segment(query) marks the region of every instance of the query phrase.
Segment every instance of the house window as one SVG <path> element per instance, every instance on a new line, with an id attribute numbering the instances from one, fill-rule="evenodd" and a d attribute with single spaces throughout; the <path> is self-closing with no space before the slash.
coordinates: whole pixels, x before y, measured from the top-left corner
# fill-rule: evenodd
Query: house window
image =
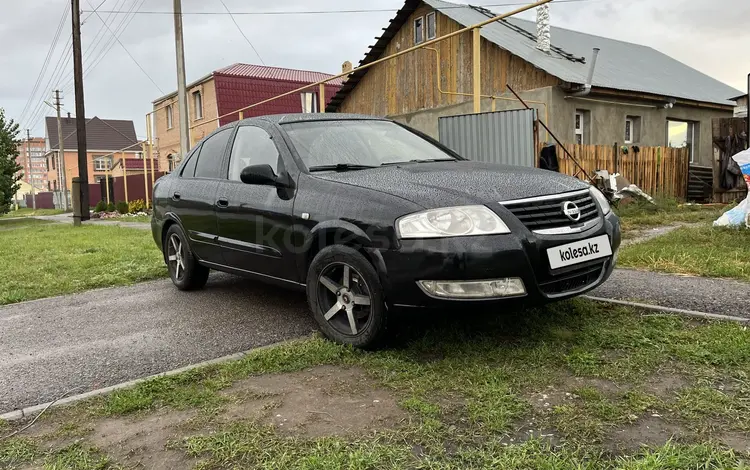
<path id="1" fill-rule="evenodd" d="M 203 111 L 202 94 L 199 90 L 193 93 L 193 97 L 195 114 L 195 120 L 199 120 L 203 118 Z"/>
<path id="2" fill-rule="evenodd" d="M 436 12 L 432 12 L 426 15 L 426 24 L 427 40 L 436 39 Z"/>
<path id="3" fill-rule="evenodd" d="M 698 133 L 696 129 L 698 124 L 694 122 L 671 120 L 667 119 L 667 146 L 675 148 L 688 148 L 690 164 L 695 161 L 695 155 L 697 147 L 697 141 Z"/>
<path id="4" fill-rule="evenodd" d="M 591 124 L 590 111 L 580 109 L 575 111 L 574 120 L 574 135 L 576 144 L 590 144 Z"/>
<path id="5" fill-rule="evenodd" d="M 633 120 L 629 118 L 627 118 L 625 122 L 625 132 L 624 143 L 629 144 L 633 143 Z"/>
<path id="6" fill-rule="evenodd" d="M 641 116 L 632 116 L 628 115 L 630 116 L 626 116 L 625 124 L 624 143 L 629 144 L 637 143 L 641 141 Z"/>
<path id="7" fill-rule="evenodd" d="M 414 41 L 415 45 L 424 42 L 424 17 L 419 17 L 414 20 Z"/>
<path id="8" fill-rule="evenodd" d="M 318 102 L 316 93 L 309 92 L 301 93 L 301 97 L 302 113 L 318 113 Z"/>
<path id="9" fill-rule="evenodd" d="M 173 106 L 171 105 L 167 105 L 165 109 L 166 114 L 167 128 L 172 130 L 173 126 Z"/>
<path id="10" fill-rule="evenodd" d="M 94 171 L 106 171 L 111 169 L 111 157 L 100 157 L 94 159 Z"/>

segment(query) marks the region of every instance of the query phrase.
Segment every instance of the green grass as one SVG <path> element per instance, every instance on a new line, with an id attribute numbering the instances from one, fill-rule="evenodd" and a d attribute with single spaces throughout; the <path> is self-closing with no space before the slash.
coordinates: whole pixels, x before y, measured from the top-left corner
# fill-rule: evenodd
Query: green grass
<path id="1" fill-rule="evenodd" d="M 621 249 L 618 265 L 622 267 L 629 267 L 664 272 L 691 274 L 700 276 L 734 278 L 750 282 L 750 230 L 742 229 L 716 228 L 707 225 L 699 227 L 682 227 L 662 236 L 643 242 L 626 246 Z"/>
<path id="2" fill-rule="evenodd" d="M 14 437 L 0 442 L 0 468 L 14 468 L 32 460 L 37 456 L 38 452 L 37 444 L 31 439 L 23 437 Z"/>
<path id="3" fill-rule="evenodd" d="M 0 221 L 0 305 L 46 297 L 77 292 L 95 288 L 125 285 L 166 276 L 167 272 L 160 254 L 149 231 L 110 226 L 92 226 L 75 227 L 67 224 L 47 223 L 33 219 L 19 221 L 15 220 Z"/>
<path id="4" fill-rule="evenodd" d="M 654 204 L 639 200 L 617 206 L 614 210 L 621 219 L 622 227 L 626 232 L 631 230 L 657 226 L 661 226 L 679 223 L 689 223 L 712 222 L 732 206 L 718 206 L 678 204 L 676 200 L 656 198 Z"/>
<path id="5" fill-rule="evenodd" d="M 0 214 L 0 218 L 26 217 L 37 216 L 45 216 L 61 214 L 66 211 L 59 209 L 38 209 L 34 210 L 33 208 L 21 208 L 16 211 L 11 211 L 5 214 Z"/>
<path id="6" fill-rule="evenodd" d="M 197 409 L 196 421 L 168 446 L 196 460 L 197 468 L 384 469 L 463 469 L 467 468 L 552 469 L 582 468 L 629 469 L 739 468 L 746 456 L 736 455 L 712 440 L 721 431 L 745 432 L 750 418 L 747 384 L 750 361 L 750 332 L 738 324 L 694 321 L 673 316 L 645 316 L 640 311 L 581 300 L 575 300 L 517 314 L 487 316 L 431 317 L 426 332 L 423 321 L 415 320 L 417 327 L 400 329 L 391 348 L 373 353 L 356 350 L 313 337 L 253 352 L 240 360 L 149 381 L 69 408 L 53 410 L 47 420 L 63 420 L 51 438 L 58 438 L 60 431 L 94 427 L 78 421 L 124 416 L 136 421 L 156 412 Z M 395 425 L 376 432 L 314 438 L 279 432 L 270 423 L 255 418 L 216 420 L 231 401 L 223 391 L 248 376 L 298 371 L 324 364 L 362 368 L 377 385 L 390 391 L 408 417 Z M 42 455 L 33 441 L 16 441 L 11 448 L 0 442 L 0 456 L 14 455 L 15 461 L 45 461 L 52 468 L 107 468 L 106 449 L 90 449 L 85 436 L 73 447 Z M 655 412 L 692 435 L 684 440 L 618 453 L 605 447 L 613 430 L 634 425 Z M 647 389 L 648 382 L 670 374 L 684 377 L 683 389 L 658 396 Z M 516 431 L 533 420 L 535 430 L 550 429 L 561 441 L 555 445 L 542 438 L 519 439 Z M 537 395 L 555 390 L 571 394 L 561 402 L 541 411 L 535 407 Z M 716 384 L 733 384 L 731 390 L 719 391 Z M 600 382 L 613 384 L 603 389 Z M 87 466 L 73 466 L 82 460 Z"/>

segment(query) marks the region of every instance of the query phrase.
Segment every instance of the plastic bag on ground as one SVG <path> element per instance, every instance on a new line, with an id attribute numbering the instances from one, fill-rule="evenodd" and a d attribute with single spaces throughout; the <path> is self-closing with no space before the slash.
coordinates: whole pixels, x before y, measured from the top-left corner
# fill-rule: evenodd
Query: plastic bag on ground
<path id="1" fill-rule="evenodd" d="M 749 190 L 748 195 L 739 205 L 726 212 L 712 224 L 717 227 L 726 226 L 736 227 L 744 225 L 750 229 L 750 149 L 735 154 L 732 158 L 739 166 Z"/>

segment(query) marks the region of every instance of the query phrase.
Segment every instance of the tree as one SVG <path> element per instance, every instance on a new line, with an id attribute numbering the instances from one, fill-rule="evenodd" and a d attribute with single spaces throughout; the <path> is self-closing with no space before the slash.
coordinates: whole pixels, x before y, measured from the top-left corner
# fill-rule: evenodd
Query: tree
<path id="1" fill-rule="evenodd" d="M 6 120 L 4 108 L 0 108 L 0 214 L 8 213 L 13 198 L 20 187 L 19 181 L 23 176 L 20 172 L 23 168 L 17 163 L 16 159 L 18 155 L 18 145 L 21 141 L 18 139 L 19 129 L 19 125 L 12 119 Z"/>

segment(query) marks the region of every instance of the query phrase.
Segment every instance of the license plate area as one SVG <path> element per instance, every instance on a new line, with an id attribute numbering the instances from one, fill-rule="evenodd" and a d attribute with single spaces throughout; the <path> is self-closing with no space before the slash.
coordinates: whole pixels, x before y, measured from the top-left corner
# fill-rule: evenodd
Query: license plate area
<path id="1" fill-rule="evenodd" d="M 562 245 L 547 249 L 547 253 L 551 269 L 554 270 L 582 263 L 607 257 L 612 255 L 612 250 L 607 234 L 596 237 Z"/>

